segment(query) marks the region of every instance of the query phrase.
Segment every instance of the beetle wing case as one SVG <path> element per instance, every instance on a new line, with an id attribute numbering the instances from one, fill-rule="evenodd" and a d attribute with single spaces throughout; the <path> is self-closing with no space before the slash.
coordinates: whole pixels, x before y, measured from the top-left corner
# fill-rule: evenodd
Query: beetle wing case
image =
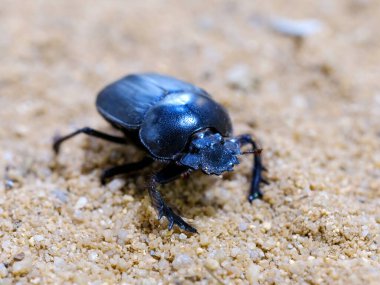
<path id="1" fill-rule="evenodd" d="M 138 129 L 143 121 L 145 115 L 149 109 L 169 94 L 181 92 L 195 92 L 205 96 L 209 96 L 207 92 L 189 83 L 167 76 L 151 73 L 144 73 L 146 74 L 134 75 L 134 74 L 126 76 L 107 86 L 98 94 L 96 102 L 97 109 L 102 116 L 113 125 L 120 128 L 133 129 Z"/>
<path id="2" fill-rule="evenodd" d="M 149 81 L 138 75 L 129 75 L 105 87 L 99 94 L 96 101 L 96 105 L 99 112 L 104 118 L 112 124 L 122 128 L 133 129 L 138 129 L 140 126 L 147 111 L 164 97 L 165 93 L 163 89 L 153 84 Z"/>

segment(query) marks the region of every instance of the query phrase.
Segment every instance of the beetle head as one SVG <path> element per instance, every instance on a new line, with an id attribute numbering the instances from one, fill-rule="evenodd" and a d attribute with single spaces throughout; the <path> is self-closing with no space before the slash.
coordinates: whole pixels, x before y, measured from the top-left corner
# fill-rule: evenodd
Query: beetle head
<path id="1" fill-rule="evenodd" d="M 195 134 L 189 146 L 187 153 L 180 158 L 180 163 L 195 169 L 200 169 L 207 174 L 212 174 L 219 175 L 226 171 L 232 171 L 234 165 L 239 164 L 239 161 L 236 156 L 241 154 L 239 144 L 232 139 L 223 138 L 219 133 L 213 133 L 209 130 L 206 131 Z"/>

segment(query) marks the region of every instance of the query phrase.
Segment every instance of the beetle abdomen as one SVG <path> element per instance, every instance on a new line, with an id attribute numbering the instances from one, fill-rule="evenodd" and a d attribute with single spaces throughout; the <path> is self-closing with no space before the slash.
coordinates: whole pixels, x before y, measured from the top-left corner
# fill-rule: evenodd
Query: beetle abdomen
<path id="1" fill-rule="evenodd" d="M 196 93 L 176 93 L 174 94 L 169 94 L 154 106 L 148 110 L 141 125 L 140 134 L 141 141 L 153 156 L 164 159 L 170 159 L 183 150 L 192 134 L 197 131 L 207 128 L 213 128 L 223 136 L 228 136 L 232 134 L 232 127 L 230 119 L 224 108 L 220 105 L 213 101 L 211 97 Z"/>

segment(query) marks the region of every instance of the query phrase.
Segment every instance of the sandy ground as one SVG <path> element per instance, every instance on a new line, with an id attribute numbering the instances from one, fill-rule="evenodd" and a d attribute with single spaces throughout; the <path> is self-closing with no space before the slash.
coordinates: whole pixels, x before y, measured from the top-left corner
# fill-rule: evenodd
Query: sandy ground
<path id="1" fill-rule="evenodd" d="M 194 284 L 379 284 L 380 276 L 380 31 L 380 2 L 375 0 L 319 1 L 51 1 L 2 1 L 0 8 L 0 164 L 2 182 L 0 188 L 0 284 Z M 63 134 L 83 126 L 90 126 L 110 133 L 115 132 L 97 113 L 94 105 L 95 95 L 103 86 L 125 74 L 153 70 L 193 82 L 207 90 L 230 111 L 237 133 L 253 133 L 264 149 L 263 158 L 268 169 L 267 177 L 271 184 L 263 187 L 265 198 L 250 205 L 246 200 L 250 176 L 251 158 L 245 157 L 235 171 L 220 178 L 195 173 L 188 180 L 180 180 L 161 188 L 166 198 L 201 234 L 191 235 L 178 230 L 168 231 L 166 220 L 158 222 L 144 190 L 147 173 L 116 179 L 103 188 L 98 182 L 101 169 L 137 159 L 142 155 L 131 147 L 123 147 L 81 136 L 65 144 L 59 157 L 55 159 L 51 149 L 52 136 L 57 133 Z M 258 20 L 278 16 L 294 19 L 318 19 L 323 25 L 322 30 L 299 42 L 258 24 Z"/>

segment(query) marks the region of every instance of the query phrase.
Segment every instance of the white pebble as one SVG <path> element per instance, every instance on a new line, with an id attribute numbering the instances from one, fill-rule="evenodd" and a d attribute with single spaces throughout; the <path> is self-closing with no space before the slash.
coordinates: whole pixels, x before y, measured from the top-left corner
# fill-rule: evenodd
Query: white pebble
<path id="1" fill-rule="evenodd" d="M 91 251 L 88 256 L 90 257 L 88 258 L 92 261 L 94 261 L 98 259 L 98 253 L 97 253 L 93 251 Z"/>
<path id="2" fill-rule="evenodd" d="M 187 239 L 187 235 L 183 233 L 182 232 L 179 236 L 179 240 L 180 239 L 182 240 Z"/>
<path id="3" fill-rule="evenodd" d="M 217 269 L 219 266 L 219 264 L 217 260 L 213 259 L 207 259 L 205 265 L 207 269 L 208 267 L 208 269 L 213 271 Z"/>
<path id="4" fill-rule="evenodd" d="M 30 272 L 33 266 L 32 259 L 30 258 L 26 258 L 21 261 L 13 263 L 12 271 L 14 275 L 22 275 L 27 273 Z"/>
<path id="5" fill-rule="evenodd" d="M 124 229 L 121 229 L 119 230 L 117 235 L 119 240 L 125 243 L 125 242 L 129 240 L 130 236 L 129 238 L 129 233 L 128 231 Z"/>
<path id="6" fill-rule="evenodd" d="M 62 258 L 56 256 L 55 258 L 54 256 L 54 266 L 57 268 L 63 268 L 66 264 L 65 260 Z"/>
<path id="7" fill-rule="evenodd" d="M 44 240 L 44 236 L 40 235 L 35 235 L 33 238 L 35 242 L 40 242 Z"/>
<path id="8" fill-rule="evenodd" d="M 88 201 L 86 197 L 80 197 L 75 205 L 75 209 L 82 209 L 86 205 Z"/>
<path id="9" fill-rule="evenodd" d="M 260 273 L 260 269 L 261 267 L 255 264 L 251 264 L 248 268 L 246 273 L 246 277 L 250 284 L 258 284 Z"/>
<path id="10" fill-rule="evenodd" d="M 244 232 L 245 231 L 248 229 L 248 225 L 246 223 L 242 222 L 243 223 L 240 223 L 238 227 L 240 231 Z"/>
<path id="11" fill-rule="evenodd" d="M 307 37 L 319 32 L 322 30 L 323 24 L 319 20 L 313 19 L 301 20 L 297 20 L 281 18 L 271 18 L 269 22 L 270 27 L 277 32 L 281 33 L 288 36 L 299 37 Z"/>
<path id="12" fill-rule="evenodd" d="M 368 227 L 366 226 L 362 226 L 362 233 L 361 234 L 363 238 L 367 237 L 369 233 Z"/>
<path id="13" fill-rule="evenodd" d="M 115 178 L 117 179 L 113 179 L 107 186 L 108 188 L 111 192 L 115 192 L 119 190 L 124 187 L 125 183 L 126 183 L 124 179 L 119 178 Z"/>
<path id="14" fill-rule="evenodd" d="M 67 203 L 68 201 L 68 192 L 60 190 L 61 189 L 56 189 L 52 191 L 52 193 L 59 201 L 63 203 Z"/>
<path id="15" fill-rule="evenodd" d="M 7 273 L 8 275 L 8 271 L 7 269 L 3 263 L 0 263 L 0 278 L 2 278 L 6 277 Z"/>
<path id="16" fill-rule="evenodd" d="M 9 240 L 4 240 L 6 241 L 3 241 L 1 245 L 3 249 L 4 250 L 6 251 L 11 248 L 12 244 L 13 243 Z"/>
<path id="17" fill-rule="evenodd" d="M 231 255 L 232 257 L 236 257 L 237 255 L 241 253 L 241 252 L 240 248 L 236 247 L 235 247 L 231 249 Z"/>
<path id="18" fill-rule="evenodd" d="M 179 269 L 183 267 L 192 263 L 192 261 L 191 257 L 186 254 L 180 254 L 176 256 L 173 261 L 172 264 L 175 269 Z"/>

